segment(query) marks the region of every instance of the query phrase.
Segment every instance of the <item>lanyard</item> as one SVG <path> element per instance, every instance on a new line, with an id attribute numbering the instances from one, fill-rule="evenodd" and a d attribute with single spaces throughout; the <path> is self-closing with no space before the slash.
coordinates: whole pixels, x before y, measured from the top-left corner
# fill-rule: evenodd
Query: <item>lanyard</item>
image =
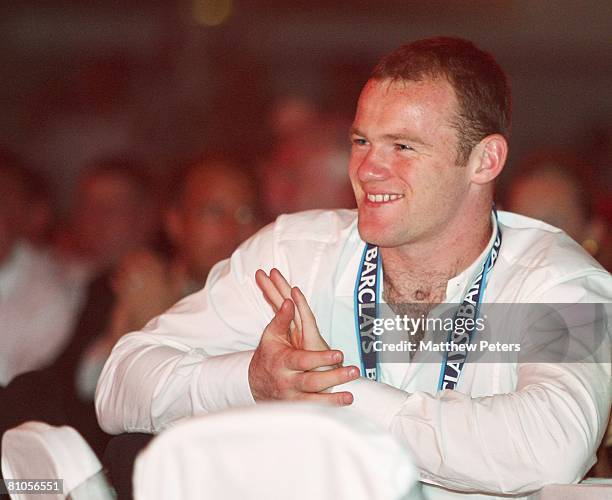
<path id="1" fill-rule="evenodd" d="M 354 289 L 355 329 L 361 357 L 362 372 L 368 379 L 377 380 L 379 376 L 377 351 L 373 348 L 377 339 L 374 333 L 374 321 L 379 315 L 380 282 L 381 276 L 380 253 L 378 246 L 366 243 L 363 253 Z M 487 256 L 454 314 L 453 324 L 457 325 L 457 318 L 464 318 L 464 325 L 474 325 L 470 328 L 465 327 L 458 333 L 455 328 L 449 335 L 448 342 L 456 344 L 469 344 L 476 324 L 487 283 L 488 275 L 497 260 L 502 240 L 502 236 L 496 213 L 493 209 L 496 225 L 496 233 L 493 245 Z M 467 350 L 456 350 L 446 351 L 441 367 L 438 389 L 455 389 L 467 357 Z M 473 321 L 467 321 L 469 317 Z"/>

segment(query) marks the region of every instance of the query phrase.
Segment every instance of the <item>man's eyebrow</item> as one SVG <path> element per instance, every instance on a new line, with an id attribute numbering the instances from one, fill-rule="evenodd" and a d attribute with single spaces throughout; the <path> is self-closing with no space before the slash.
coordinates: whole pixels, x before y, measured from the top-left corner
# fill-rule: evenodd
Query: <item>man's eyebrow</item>
<path id="1" fill-rule="evenodd" d="M 398 134 L 387 134 L 383 135 L 383 139 L 386 140 L 396 142 L 394 141 L 404 142 L 404 141 L 409 143 L 416 144 L 432 148 L 432 145 L 421 140 L 415 137 L 408 134 L 396 133 Z"/>
<path id="2" fill-rule="evenodd" d="M 386 134 L 382 136 L 383 140 L 395 142 L 397 141 L 401 142 L 404 141 L 413 144 L 417 144 L 428 148 L 432 148 L 432 145 L 416 138 L 408 134 L 398 133 L 393 134 Z M 349 136 L 357 135 L 355 136 L 365 137 L 365 134 L 356 127 L 351 127 Z"/>

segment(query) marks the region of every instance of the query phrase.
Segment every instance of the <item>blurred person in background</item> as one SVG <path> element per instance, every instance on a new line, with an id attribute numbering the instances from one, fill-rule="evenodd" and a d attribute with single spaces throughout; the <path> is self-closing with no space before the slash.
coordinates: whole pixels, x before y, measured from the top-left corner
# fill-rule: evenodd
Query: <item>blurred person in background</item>
<path id="1" fill-rule="evenodd" d="M 256 183 L 246 171 L 222 156 L 209 155 L 202 157 L 179 170 L 170 184 L 170 197 L 164 216 L 165 228 L 172 250 L 170 258 L 166 259 L 151 251 L 138 251 L 127 256 L 118 267 L 113 279 L 115 299 L 106 333 L 89 348 L 81 363 L 77 377 L 78 389 L 81 398 L 93 399 L 96 384 L 104 364 L 114 345 L 123 334 L 140 329 L 153 318 L 166 310 L 181 298 L 202 288 L 210 271 L 216 263 L 229 257 L 233 250 L 260 227 Z M 153 437 L 145 434 L 132 434 L 128 443 L 109 443 L 105 457 L 113 483 L 125 487 L 125 498 L 130 497 L 131 475 L 135 453 Z"/>
<path id="2" fill-rule="evenodd" d="M 171 183 L 170 199 L 164 215 L 164 227 L 172 248 L 169 260 L 149 249 L 141 249 L 128 253 L 117 266 L 111 280 L 115 298 L 104 332 L 90 347 L 80 366 L 78 378 L 79 393 L 82 398 L 92 400 L 100 371 L 115 342 L 124 334 L 141 328 L 151 319 L 166 310 L 181 298 L 202 288 L 210 270 L 216 263 L 228 257 L 241 242 L 254 233 L 259 226 L 256 207 L 257 200 L 254 182 L 247 173 L 227 159 L 212 156 L 199 159 L 180 170 Z"/>
<path id="3" fill-rule="evenodd" d="M 104 451 L 109 437 L 98 427 L 92 401 L 98 375 L 116 340 L 129 331 L 140 328 L 152 318 L 186 295 L 202 287 L 210 268 L 218 261 L 227 257 L 235 247 L 258 228 L 255 185 L 246 172 L 227 160 L 210 157 L 201 159 L 180 170 L 169 184 L 169 197 L 164 213 L 164 225 L 171 247 L 170 257 L 166 258 L 150 245 L 137 247 L 132 239 L 128 251 L 90 284 L 87 299 L 68 345 L 53 365 L 44 370 L 26 373 L 14 380 L 0 396 L 0 401 L 9 409 L 0 419 L 0 433 L 27 420 L 38 419 L 57 425 L 71 425 L 80 432 L 99 456 Z M 99 234 L 109 234 L 110 241 L 100 242 L 99 247 L 115 251 L 122 248 L 107 221 L 96 220 L 102 208 L 113 206 L 113 200 L 120 202 L 116 209 L 128 206 L 126 181 L 106 164 L 87 175 L 82 183 L 82 199 L 88 193 L 94 194 L 87 208 L 94 213 L 81 215 L 80 248 L 95 247 L 95 231 L 88 232 L 82 225 L 86 221 L 101 225 Z M 130 213 L 130 217 L 119 217 L 112 213 L 109 218 L 118 217 L 118 233 L 126 236 L 138 213 Z M 151 195 L 144 184 L 139 186 L 141 198 L 148 199 Z"/>
<path id="4" fill-rule="evenodd" d="M 285 141 L 300 135 L 305 131 L 316 127 L 320 120 L 320 112 L 312 99 L 302 95 L 292 94 L 288 94 L 277 98 L 274 102 L 268 116 L 268 125 L 272 135 L 273 139 L 276 143 Z"/>
<path id="5" fill-rule="evenodd" d="M 113 270 L 120 260 L 131 251 L 151 245 L 158 226 L 158 212 L 154 201 L 153 184 L 142 165 L 121 157 L 98 160 L 85 168 L 77 186 L 75 201 L 67 224 L 57 236 L 54 249 L 56 257 L 66 278 L 81 295 L 83 304 L 66 348 L 56 361 L 54 368 L 62 379 L 66 381 L 67 399 L 71 399 L 74 394 L 73 374 L 86 347 L 105 329 L 114 298 L 110 283 Z"/>
<path id="6" fill-rule="evenodd" d="M 124 255 L 129 251 L 147 245 L 151 242 L 156 230 L 157 215 L 153 198 L 151 181 L 146 174 L 143 166 L 122 157 L 114 157 L 96 161 L 85 168 L 79 180 L 73 205 L 66 224 L 56 236 L 55 244 L 57 257 L 74 274 L 86 281 L 108 270 Z"/>
<path id="7" fill-rule="evenodd" d="M 604 243 L 607 232 L 606 221 L 596 213 L 594 205 L 594 192 L 592 186 L 593 172 L 588 163 L 576 155 L 569 152 L 549 150 L 535 153 L 529 156 L 518 166 L 516 174 L 506 193 L 504 208 L 548 223 L 563 230 L 605 266 L 610 264 Z"/>
<path id="8" fill-rule="evenodd" d="M 26 217 L 22 227 L 22 232 L 24 239 L 34 246 L 41 249 L 48 248 L 56 222 L 57 214 L 55 199 L 51 191 L 50 184 L 47 177 L 37 171 L 29 170 L 28 174 L 29 178 L 28 185 L 28 199 Z"/>
<path id="9" fill-rule="evenodd" d="M 76 398 L 75 375 L 79 361 L 86 349 L 106 326 L 114 298 L 108 278 L 119 259 L 130 251 L 151 244 L 157 216 L 153 198 L 152 184 L 141 166 L 123 158 L 99 160 L 88 166 L 79 180 L 75 202 L 67 224 L 59 227 L 45 265 L 39 264 L 29 273 L 22 271 L 24 286 L 11 302 L 0 301 L 3 334 L 0 338 L 2 343 L 0 369 L 9 371 L 0 381 L 7 385 L 0 395 L 0 402 L 6 409 L 0 419 L 0 432 L 28 420 L 41 420 L 53 424 L 72 425 L 87 438 L 98 453 L 104 450 L 105 436 L 97 425 L 91 402 Z M 29 225 L 27 188 L 30 179 L 26 176 L 16 177 L 13 183 L 1 182 L 2 200 L 11 200 L 11 228 L 20 228 L 24 235 L 35 224 Z M 52 290 L 40 289 L 51 280 L 45 278 L 45 269 L 53 269 L 56 282 Z M 7 328 L 28 330 L 20 335 L 8 335 Z M 64 296 L 68 296 L 69 308 L 61 301 Z"/>
<path id="10" fill-rule="evenodd" d="M 595 174 L 592 184 L 595 188 L 595 199 L 593 203 L 597 213 L 606 222 L 606 229 L 602 238 L 597 258 L 608 270 L 612 270 L 612 234 L 608 229 L 612 224 L 612 129 L 612 125 L 599 124 L 594 126 L 589 132 L 585 140 L 580 146 L 582 151 L 587 151 L 589 163 L 594 166 Z"/>
<path id="11" fill-rule="evenodd" d="M 319 115 L 315 118 L 312 110 L 299 108 L 298 103 L 294 103 L 284 114 L 280 110 L 274 111 L 273 131 L 278 140 L 265 161 L 260 165 L 259 176 L 261 184 L 263 208 L 269 220 L 273 220 L 280 214 L 313 209 L 344 208 L 353 208 L 355 203 L 345 166 L 349 155 L 346 133 L 347 125 L 341 121 Z"/>
<path id="12" fill-rule="evenodd" d="M 29 209 L 33 195 L 30 172 L 15 156 L 8 152 L 0 152 L 0 381 L 0 386 L 6 386 L 13 378 L 21 373 L 42 368 L 51 363 L 60 352 L 68 340 L 79 304 L 79 296 L 64 280 L 59 268 L 47 253 L 32 246 L 26 239 L 37 214 Z"/>

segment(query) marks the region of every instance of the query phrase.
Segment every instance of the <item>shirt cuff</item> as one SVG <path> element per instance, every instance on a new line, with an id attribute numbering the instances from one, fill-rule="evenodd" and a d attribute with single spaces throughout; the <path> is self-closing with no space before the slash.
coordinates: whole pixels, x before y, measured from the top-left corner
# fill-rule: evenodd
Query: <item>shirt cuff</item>
<path id="1" fill-rule="evenodd" d="M 333 392 L 346 391 L 353 393 L 354 399 L 353 403 L 349 408 L 361 414 L 383 426 L 386 429 L 390 429 L 393 418 L 398 414 L 408 397 L 409 393 L 380 382 L 378 382 L 361 377 L 353 381 L 334 387 Z"/>
<path id="2" fill-rule="evenodd" d="M 201 372 L 197 384 L 197 389 L 202 406 L 208 412 L 218 411 L 233 407 L 246 406 L 255 404 L 250 388 L 248 377 L 248 371 L 254 350 L 245 351 L 211 357 L 206 359 L 202 366 Z"/>

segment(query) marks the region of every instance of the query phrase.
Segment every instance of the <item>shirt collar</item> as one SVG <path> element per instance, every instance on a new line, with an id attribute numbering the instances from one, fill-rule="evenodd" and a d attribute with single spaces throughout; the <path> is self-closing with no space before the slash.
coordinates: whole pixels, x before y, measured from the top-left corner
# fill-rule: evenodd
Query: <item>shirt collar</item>
<path id="1" fill-rule="evenodd" d="M 492 227 L 491 236 L 487 245 L 477 258 L 465 269 L 449 280 L 446 286 L 446 302 L 457 302 L 461 301 L 462 294 L 470 284 L 489 254 L 494 243 L 498 225 L 497 219 L 493 213 L 491 213 L 491 225 Z M 347 260 L 347 264 L 339 278 L 338 284 L 336 290 L 336 294 L 340 296 L 353 295 L 355 287 L 355 281 L 361 260 L 364 243 L 359 236 L 357 228 L 357 223 L 349 237 L 350 244 L 349 247 L 354 249 Z"/>
<path id="2" fill-rule="evenodd" d="M 492 230 L 490 238 L 486 246 L 479 256 L 465 269 L 457 275 L 450 279 L 447 284 L 446 295 L 446 302 L 459 302 L 467 288 L 486 259 L 493 246 L 498 226 L 497 218 L 491 212 Z M 353 231 L 349 237 L 349 242 L 353 243 L 346 246 L 352 249 L 352 255 L 348 256 L 346 260 L 347 264 L 339 278 L 336 290 L 337 296 L 352 296 L 354 292 L 355 282 L 365 244 L 358 235 L 357 225 L 356 223 Z"/>
<path id="3" fill-rule="evenodd" d="M 498 228 L 498 223 L 497 219 L 493 213 L 491 213 L 492 226 L 492 230 L 490 238 L 486 246 L 479 256 L 464 270 L 454 277 L 449 280 L 447 284 L 446 295 L 446 302 L 460 302 L 466 289 L 470 286 L 486 260 L 494 244 Z"/>

